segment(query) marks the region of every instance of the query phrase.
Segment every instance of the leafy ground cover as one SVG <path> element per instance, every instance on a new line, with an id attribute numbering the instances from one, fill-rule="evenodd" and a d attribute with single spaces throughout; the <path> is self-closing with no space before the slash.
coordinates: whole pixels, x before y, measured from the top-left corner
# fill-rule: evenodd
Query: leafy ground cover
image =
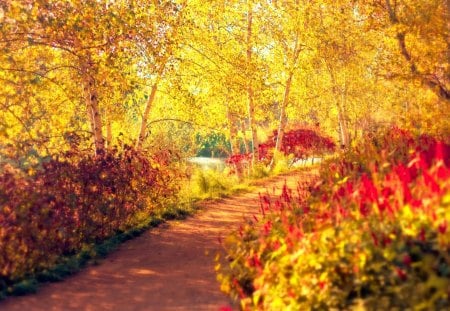
<path id="1" fill-rule="evenodd" d="M 450 147 L 446 142 L 426 135 L 416 137 L 404 130 L 393 128 L 381 135 L 366 138 L 358 148 L 322 165 L 320 178 L 312 182 L 304 181 L 295 190 L 285 187 L 281 196 L 274 198 L 267 194 L 261 196 L 260 213 L 225 240 L 224 244 L 229 264 L 220 266 L 219 275 L 223 290 L 241 301 L 242 309 L 295 310 L 348 309 L 362 307 L 370 310 L 391 309 L 444 310 L 450 306 L 450 233 L 448 227 L 450 219 Z"/>

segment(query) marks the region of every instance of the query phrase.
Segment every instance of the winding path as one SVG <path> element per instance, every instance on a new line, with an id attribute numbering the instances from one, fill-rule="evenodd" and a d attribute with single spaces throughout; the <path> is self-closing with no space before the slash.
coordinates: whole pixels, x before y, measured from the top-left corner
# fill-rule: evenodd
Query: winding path
<path id="1" fill-rule="evenodd" d="M 172 221 L 148 231 L 136 238 L 121 245 L 119 249 L 110 255 L 98 265 L 89 267 L 62 282 L 46 284 L 40 288 L 37 294 L 21 297 L 11 297 L 0 303 L 0 311 L 16 311 L 84 310 L 88 311 L 117 310 L 121 311 L 134 310 L 218 310 L 222 307 L 236 308 L 228 297 L 220 292 L 214 269 L 214 256 L 221 250 L 218 237 L 225 235 L 243 221 L 243 217 L 256 213 L 259 206 L 258 192 L 277 190 L 278 194 L 285 181 L 294 188 L 299 178 L 308 178 L 306 173 L 299 172 L 277 177 L 263 183 L 254 191 L 213 202 L 203 203 L 203 209 L 194 216 L 182 221 Z"/>

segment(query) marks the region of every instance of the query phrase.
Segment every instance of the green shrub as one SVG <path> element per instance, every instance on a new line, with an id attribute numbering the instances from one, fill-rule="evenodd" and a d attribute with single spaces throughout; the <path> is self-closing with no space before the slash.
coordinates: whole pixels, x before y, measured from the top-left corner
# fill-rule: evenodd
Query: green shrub
<path id="1" fill-rule="evenodd" d="M 273 174 L 278 174 L 283 173 L 289 171 L 289 169 L 291 169 L 294 159 L 294 154 L 286 155 L 283 153 L 278 152 L 274 152 L 273 161 L 274 161 L 273 170 Z"/>
<path id="2" fill-rule="evenodd" d="M 256 163 L 254 166 L 252 171 L 250 177 L 254 179 L 259 179 L 267 177 L 269 177 L 271 173 L 269 167 L 262 163 Z"/>

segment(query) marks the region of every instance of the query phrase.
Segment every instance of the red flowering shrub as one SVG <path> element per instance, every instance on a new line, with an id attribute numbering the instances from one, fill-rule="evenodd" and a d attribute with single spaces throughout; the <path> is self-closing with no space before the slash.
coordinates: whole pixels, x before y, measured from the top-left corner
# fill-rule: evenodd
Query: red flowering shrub
<path id="1" fill-rule="evenodd" d="M 335 151 L 335 145 L 331 138 L 323 135 L 315 128 L 298 128 L 285 132 L 280 150 L 286 155 L 293 154 L 295 159 L 304 159 L 313 156 L 319 156 L 325 153 Z M 273 151 L 277 138 L 277 131 L 275 130 L 268 140 L 262 144 L 259 145 L 259 152 L 260 160 L 270 160 L 273 156 Z"/>
<path id="2" fill-rule="evenodd" d="M 178 187 L 175 182 L 178 177 L 177 173 L 167 166 L 168 155 L 161 154 L 150 157 L 143 153 L 129 148 L 122 152 L 112 151 L 102 156 L 81 156 L 74 153 L 61 156 L 42 164 L 42 168 L 30 176 L 5 165 L 0 174 L 0 284 L 7 285 L 27 275 L 51 266 L 59 256 L 73 253 L 81 249 L 83 244 L 100 241 L 120 230 L 124 230 L 136 224 L 138 212 L 151 212 L 163 197 L 175 196 Z"/>
<path id="3" fill-rule="evenodd" d="M 226 164 L 231 165 L 235 165 L 239 163 L 245 163 L 251 161 L 252 154 L 250 153 L 246 153 L 248 154 L 237 154 L 233 155 L 226 159 Z"/>
<path id="4" fill-rule="evenodd" d="M 244 154 L 238 154 L 232 155 L 224 161 L 228 166 L 232 168 L 232 172 L 237 172 L 240 176 L 244 171 L 244 170 L 248 169 L 252 160 L 252 153 L 248 153 Z"/>
<path id="5" fill-rule="evenodd" d="M 323 135 L 319 132 L 317 128 L 300 128 L 285 132 L 281 148 L 281 152 L 286 155 L 293 154 L 295 160 L 304 159 L 313 156 L 320 156 L 324 154 L 335 150 L 335 145 L 331 138 Z M 277 131 L 276 129 L 266 142 L 260 144 L 258 148 L 259 156 L 259 160 L 265 162 L 270 162 L 273 157 L 273 153 L 277 137 Z M 251 152 L 247 154 L 243 154 L 233 155 L 226 160 L 227 164 L 235 168 L 235 170 L 242 171 L 250 163 L 252 156 Z"/>
<path id="6" fill-rule="evenodd" d="M 273 199 L 266 195 L 261 198 L 260 215 L 226 239 L 225 246 L 231 263 L 220 270 L 223 289 L 241 299 L 244 308 L 309 310 L 314 309 L 347 309 L 355 304 L 363 304 L 366 308 L 380 310 L 417 308 L 433 310 L 447 309 L 450 305 L 450 231 L 448 227 L 450 220 L 450 190 L 449 145 L 427 136 L 415 138 L 407 132 L 394 129 L 379 137 L 368 141 L 355 152 L 348 153 L 341 159 L 323 165 L 320 179 L 309 187 L 310 196 L 305 200 L 307 185 L 300 186 L 296 195 L 288 189 L 284 188 L 281 197 Z"/>

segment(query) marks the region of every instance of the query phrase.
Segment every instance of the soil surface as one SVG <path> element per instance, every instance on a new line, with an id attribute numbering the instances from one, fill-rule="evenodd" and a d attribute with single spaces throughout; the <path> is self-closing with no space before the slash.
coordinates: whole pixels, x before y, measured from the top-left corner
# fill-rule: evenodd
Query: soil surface
<path id="1" fill-rule="evenodd" d="M 232 230 L 236 229 L 244 219 L 258 213 L 259 203 L 259 193 L 267 191 L 278 194 L 286 180 L 290 187 L 295 189 L 299 178 L 308 178 L 308 173 L 297 172 L 274 178 L 260 184 L 254 191 L 224 199 L 202 203 L 202 210 L 183 221 L 171 221 L 150 230 L 138 237 L 121 245 L 118 250 L 111 254 L 98 265 L 88 267 L 61 282 L 42 285 L 36 294 L 20 297 L 10 297 L 0 303 L 0 310 L 5 311 L 90 310 L 94 311 L 109 310 L 219 310 L 223 307 L 238 308 L 225 294 L 221 293 L 214 269 L 216 253 L 221 252 L 219 237 L 224 237 Z"/>

